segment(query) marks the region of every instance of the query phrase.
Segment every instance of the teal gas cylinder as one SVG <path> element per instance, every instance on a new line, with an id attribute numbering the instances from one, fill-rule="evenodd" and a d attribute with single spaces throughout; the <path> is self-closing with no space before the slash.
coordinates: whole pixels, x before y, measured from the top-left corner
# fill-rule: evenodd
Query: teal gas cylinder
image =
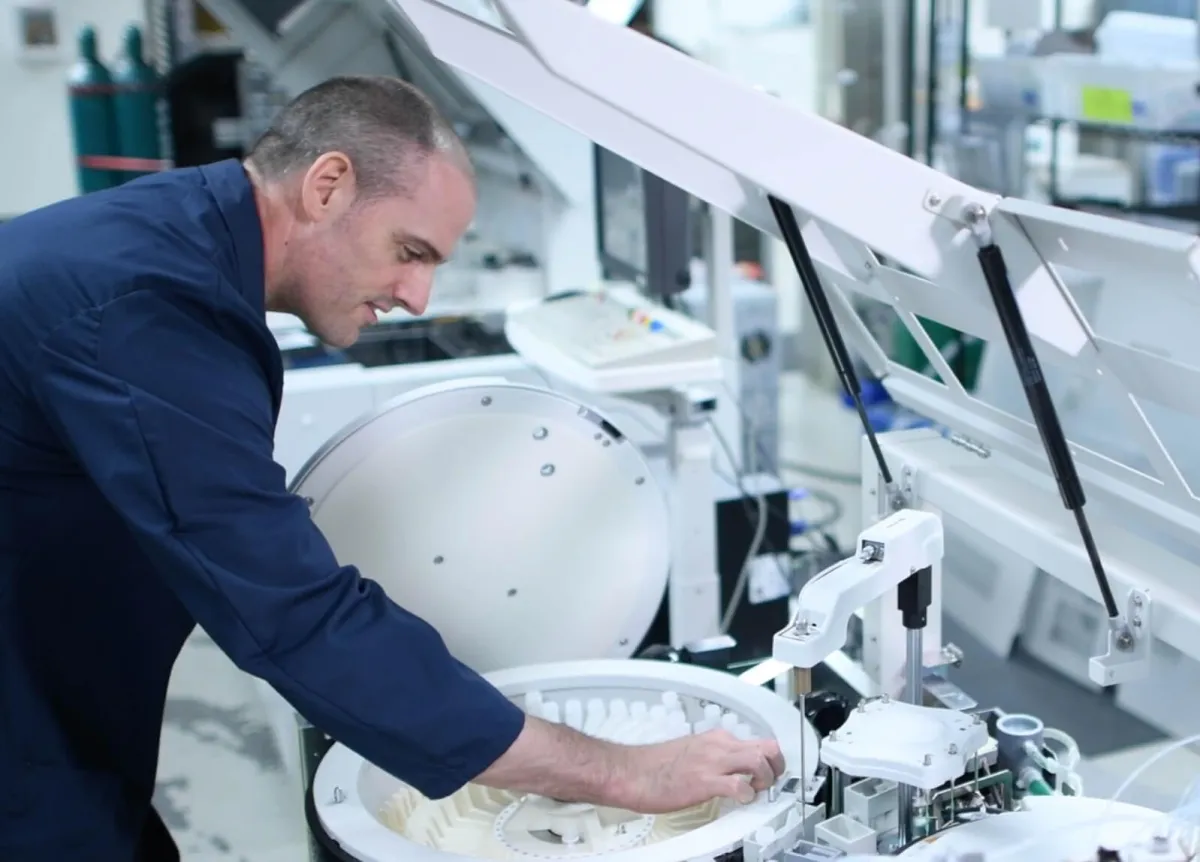
<path id="1" fill-rule="evenodd" d="M 114 65 L 113 76 L 114 94 L 113 98 L 118 150 L 123 162 L 122 181 L 158 170 L 161 157 L 158 111 L 161 81 L 156 71 L 144 60 L 142 33 L 139 27 L 132 25 L 126 28 L 122 50 Z"/>
<path id="2" fill-rule="evenodd" d="M 86 193 L 111 187 L 119 182 L 119 175 L 110 170 L 110 159 L 118 154 L 111 75 L 98 58 L 96 31 L 91 26 L 82 28 L 78 37 L 78 58 L 68 77 L 68 91 L 71 121 L 80 193 Z"/>

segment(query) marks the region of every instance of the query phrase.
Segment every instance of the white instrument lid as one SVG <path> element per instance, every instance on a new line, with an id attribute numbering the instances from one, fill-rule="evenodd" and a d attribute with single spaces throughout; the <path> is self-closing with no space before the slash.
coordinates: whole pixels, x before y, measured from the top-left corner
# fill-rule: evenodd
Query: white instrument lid
<path id="1" fill-rule="evenodd" d="M 343 565 L 356 565 L 364 576 L 376 581 L 395 602 L 436 627 L 455 656 L 478 672 L 553 661 L 629 657 L 643 639 L 662 601 L 669 567 L 669 525 L 666 501 L 637 448 L 597 412 L 561 394 L 492 378 L 455 381 L 409 391 L 348 427 L 311 458 L 294 481 L 292 491 L 309 500 L 312 516 Z"/>

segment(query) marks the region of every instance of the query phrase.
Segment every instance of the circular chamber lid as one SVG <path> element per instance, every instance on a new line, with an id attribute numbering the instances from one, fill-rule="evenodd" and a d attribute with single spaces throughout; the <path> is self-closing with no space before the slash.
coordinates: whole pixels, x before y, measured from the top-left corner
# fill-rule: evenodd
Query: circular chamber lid
<path id="1" fill-rule="evenodd" d="M 749 806 L 715 801 L 671 814 L 654 816 L 562 802 L 471 785 L 442 800 L 433 801 L 337 743 L 321 761 L 312 783 L 313 809 L 322 829 L 351 857 L 362 862 L 452 862 L 465 859 L 540 860 L 603 856 L 606 862 L 668 862 L 715 857 L 739 846 L 765 826 L 782 826 L 797 804 L 796 789 L 790 781 L 778 796 L 761 792 Z M 817 769 L 818 737 L 796 708 L 769 690 L 752 685 L 726 673 L 700 667 L 644 660 L 593 660 L 516 668 L 485 675 L 498 689 L 533 715 L 560 720 L 596 736 L 622 742 L 648 743 L 722 725 L 739 736 L 778 739 L 791 775 L 799 778 L 802 762 L 809 779 Z M 807 757 L 800 757 L 801 740 L 805 741 Z"/>
<path id="2" fill-rule="evenodd" d="M 669 524 L 665 499 L 637 448 L 600 414 L 560 394 L 499 379 L 471 379 L 411 390 L 349 427 L 318 452 L 299 473 L 292 490 L 309 501 L 312 516 L 343 565 L 353 565 L 380 585 L 393 600 L 437 628 L 456 657 L 478 672 L 549 661 L 629 657 L 645 635 L 662 601 L 669 567 Z"/>
<path id="3" fill-rule="evenodd" d="M 1022 803 L 1026 810 L 992 816 L 955 826 L 905 850 L 899 857 L 921 862 L 956 862 L 972 853 L 985 854 L 986 862 L 1062 862 L 1066 860 L 1096 860 L 1100 848 L 1118 851 L 1121 862 L 1180 862 L 1194 858 L 1200 847 L 1200 831 L 1195 823 L 1139 806 L 1096 798 L 1053 796 L 1049 797 L 1026 797 Z"/>

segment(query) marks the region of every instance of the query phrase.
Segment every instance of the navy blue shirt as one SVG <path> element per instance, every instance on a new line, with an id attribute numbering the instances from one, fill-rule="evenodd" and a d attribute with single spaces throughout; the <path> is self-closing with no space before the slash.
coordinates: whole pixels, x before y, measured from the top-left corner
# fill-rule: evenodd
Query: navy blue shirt
<path id="1" fill-rule="evenodd" d="M 446 796 L 482 771 L 512 745 L 524 722 L 520 710 L 450 655 L 436 630 L 388 600 L 377 584 L 338 562 L 271 455 L 284 374 L 277 346 L 265 322 L 263 239 L 251 186 L 239 162 L 168 172 L 38 210 L 0 227 L 0 860 L 135 860 L 146 831 L 158 827 L 151 805 L 167 681 L 179 650 L 197 622 L 242 669 L 269 682 L 313 724 L 431 797 Z"/>

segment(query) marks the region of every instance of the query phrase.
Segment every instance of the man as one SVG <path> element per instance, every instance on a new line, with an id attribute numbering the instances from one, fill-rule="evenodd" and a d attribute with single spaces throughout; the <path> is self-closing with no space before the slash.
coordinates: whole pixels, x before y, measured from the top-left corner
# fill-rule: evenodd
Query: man
<path id="1" fill-rule="evenodd" d="M 169 172 L 32 212 L 0 228 L 0 774 L 0 859 L 11 862 L 77 859 L 114 861 L 179 858 L 151 803 L 166 686 L 177 654 L 196 623 L 244 670 L 269 682 L 314 724 L 431 797 L 446 796 L 468 782 L 650 812 L 675 810 L 719 795 L 746 800 L 775 780 L 783 768 L 775 743 L 740 742 L 721 732 L 632 750 L 530 718 L 450 655 L 435 630 L 388 600 L 375 583 L 337 561 L 271 456 L 282 385 L 281 358 L 264 318 L 266 309 L 294 313 L 331 346 L 348 346 L 378 314 L 397 306 L 418 314 L 426 307 L 436 266 L 448 257 L 474 215 L 472 172 L 463 146 L 423 96 L 396 79 L 338 78 L 312 89 L 286 108 L 246 160 Z"/>

